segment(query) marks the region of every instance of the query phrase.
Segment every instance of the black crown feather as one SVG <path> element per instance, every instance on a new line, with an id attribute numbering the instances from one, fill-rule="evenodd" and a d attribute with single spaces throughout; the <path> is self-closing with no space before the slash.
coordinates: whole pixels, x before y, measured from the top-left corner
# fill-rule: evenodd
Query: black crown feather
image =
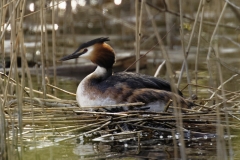
<path id="1" fill-rule="evenodd" d="M 110 41 L 109 37 L 99 37 L 101 38 L 94 39 L 85 43 L 84 43 L 77 49 L 79 50 L 85 48 L 86 48 L 93 45 L 97 43 L 102 43 L 106 41 Z"/>

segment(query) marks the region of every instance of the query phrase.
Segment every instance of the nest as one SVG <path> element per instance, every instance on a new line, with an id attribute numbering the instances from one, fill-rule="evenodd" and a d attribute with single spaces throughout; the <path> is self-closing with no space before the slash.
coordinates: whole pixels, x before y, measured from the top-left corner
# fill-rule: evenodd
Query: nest
<path id="1" fill-rule="evenodd" d="M 137 110 L 132 110 L 114 113 L 99 111 L 85 111 L 77 106 L 76 101 L 66 100 L 38 99 L 23 98 L 22 116 L 19 120 L 19 111 L 17 107 L 17 100 L 9 101 L 7 109 L 5 109 L 5 119 L 8 124 L 9 134 L 8 139 L 13 140 L 21 135 L 23 141 L 28 142 L 32 140 L 39 141 L 47 139 L 54 142 L 61 142 L 72 139 L 87 140 L 103 142 L 124 142 L 133 143 L 140 147 L 143 143 L 154 144 L 157 142 L 171 143 L 176 142 L 182 138 L 189 141 L 195 141 L 201 139 L 203 140 L 216 139 L 216 127 L 219 120 L 224 131 L 223 136 L 228 135 L 225 126 L 236 127 L 234 121 L 230 122 L 226 120 L 226 111 L 217 110 L 210 107 L 203 107 L 199 106 L 194 109 L 190 109 L 184 113 L 177 114 L 174 112 L 152 112 Z M 141 103 L 136 103 L 132 104 L 125 104 L 125 106 L 139 106 L 144 105 Z M 239 119 L 235 115 L 228 113 L 232 118 Z M 13 131 L 21 128 L 22 134 Z M 106 106 L 98 108 L 111 107 L 117 107 L 115 106 Z"/>

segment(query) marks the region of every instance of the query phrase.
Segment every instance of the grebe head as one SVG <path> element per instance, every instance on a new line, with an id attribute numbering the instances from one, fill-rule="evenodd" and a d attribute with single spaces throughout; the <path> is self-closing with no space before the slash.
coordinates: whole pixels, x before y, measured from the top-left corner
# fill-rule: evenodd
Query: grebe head
<path id="1" fill-rule="evenodd" d="M 101 37 L 82 44 L 79 47 L 75 52 L 60 59 L 60 61 L 64 61 L 77 58 L 80 57 L 91 60 L 94 63 L 100 66 L 109 69 L 107 68 L 112 68 L 112 67 L 115 62 L 115 55 L 114 51 L 112 47 L 106 43 L 104 42 L 109 41 L 110 41 L 108 37 Z"/>

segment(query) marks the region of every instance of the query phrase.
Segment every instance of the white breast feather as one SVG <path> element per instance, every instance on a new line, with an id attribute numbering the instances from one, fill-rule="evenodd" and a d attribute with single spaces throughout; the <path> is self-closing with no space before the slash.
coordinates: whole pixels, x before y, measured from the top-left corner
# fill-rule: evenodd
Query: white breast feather
<path id="1" fill-rule="evenodd" d="M 105 98 L 100 95 L 94 95 L 93 94 L 90 89 L 88 92 L 85 88 L 86 84 L 86 82 L 88 79 L 89 75 L 82 80 L 77 89 L 77 94 L 76 98 L 79 105 L 79 106 L 83 107 L 100 106 L 108 105 L 112 105 L 116 104 L 116 101 L 110 98 L 109 97 Z M 89 98 L 92 97 L 94 96 L 94 99 Z"/>

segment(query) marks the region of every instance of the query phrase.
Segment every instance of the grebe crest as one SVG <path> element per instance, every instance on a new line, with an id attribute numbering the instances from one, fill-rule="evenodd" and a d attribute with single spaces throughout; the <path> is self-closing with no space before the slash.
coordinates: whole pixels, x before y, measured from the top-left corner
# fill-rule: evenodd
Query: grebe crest
<path id="1" fill-rule="evenodd" d="M 150 76 L 135 73 L 121 72 L 113 74 L 112 71 L 112 67 L 115 62 L 115 53 L 112 47 L 104 42 L 109 41 L 109 38 L 105 38 L 101 37 L 82 44 L 73 54 L 64 57 L 59 60 L 63 61 L 80 57 L 87 59 L 98 65 L 95 71 L 84 78 L 80 83 L 77 89 L 77 94 L 76 98 L 78 103 L 81 107 L 89 107 L 111 105 L 116 104 L 127 103 L 142 102 L 146 104 L 151 104 L 152 108 L 149 110 L 156 111 L 162 111 L 166 103 L 171 99 L 178 100 L 181 106 L 187 108 L 191 103 L 185 100 L 181 97 L 182 93 L 178 90 L 178 94 L 171 92 L 171 86 L 167 81 Z M 153 105 L 156 101 L 157 107 Z"/>

